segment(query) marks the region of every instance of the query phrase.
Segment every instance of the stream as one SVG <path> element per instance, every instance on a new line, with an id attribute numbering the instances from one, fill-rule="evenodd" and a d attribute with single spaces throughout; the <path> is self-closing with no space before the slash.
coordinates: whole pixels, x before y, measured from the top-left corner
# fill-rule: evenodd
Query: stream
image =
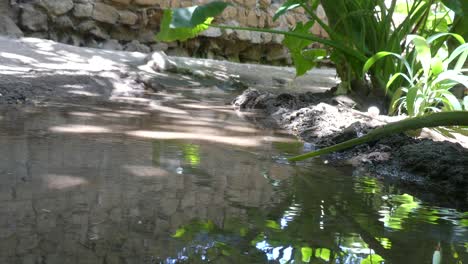
<path id="1" fill-rule="evenodd" d="M 372 263 L 432 263 L 434 251 L 441 248 L 442 263 L 465 263 L 468 259 L 468 212 L 424 202 L 394 185 L 359 173 L 350 167 L 333 167 L 321 158 L 297 164 L 288 164 L 285 158 L 310 150 L 313 146 L 299 142 L 285 132 L 262 128 L 244 120 L 243 115 L 232 110 L 229 102 L 236 94 L 224 88 L 192 86 L 188 87 L 172 87 L 158 93 L 112 103 L 90 102 L 86 104 L 58 102 L 43 106 L 8 107 L 0 110 L 0 263 L 108 263 Z"/>

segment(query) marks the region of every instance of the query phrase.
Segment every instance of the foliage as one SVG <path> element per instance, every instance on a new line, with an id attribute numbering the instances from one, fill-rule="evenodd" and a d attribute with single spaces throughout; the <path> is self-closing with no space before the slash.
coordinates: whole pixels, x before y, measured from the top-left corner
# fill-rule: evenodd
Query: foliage
<path id="1" fill-rule="evenodd" d="M 455 111 L 451 112 L 442 112 L 429 114 L 424 116 L 420 116 L 406 119 L 392 123 L 390 123 L 384 126 L 373 130 L 364 136 L 346 141 L 335 145 L 287 159 L 290 161 L 299 161 L 318 156 L 350 148 L 358 145 L 377 140 L 390 135 L 399 133 L 410 130 L 414 130 L 426 127 L 449 126 L 457 125 L 468 126 L 468 114 L 463 111 Z"/>
<path id="2" fill-rule="evenodd" d="M 468 96 L 465 96 L 463 104 L 449 91 L 458 83 L 468 88 L 468 76 L 463 74 L 468 70 L 463 68 L 468 55 L 468 45 L 460 35 L 447 33 L 440 33 L 427 38 L 416 35 L 409 35 L 405 54 L 398 54 L 386 51 L 379 52 L 369 59 L 364 66 L 364 73 L 368 71 L 376 62 L 386 57 L 391 56 L 398 59 L 395 65 L 402 70 L 393 74 L 389 79 L 386 85 L 387 90 L 391 88 L 393 83 L 399 78 L 403 78 L 403 84 L 397 88 L 392 99 L 390 111 L 396 110 L 400 113 L 405 110 L 410 115 L 415 116 L 422 115 L 429 112 L 438 112 L 440 107 L 444 110 L 459 110 L 468 109 Z M 436 41 L 447 36 L 452 36 L 461 44 L 450 54 L 446 52 L 447 48 L 445 45 L 438 45 Z"/>

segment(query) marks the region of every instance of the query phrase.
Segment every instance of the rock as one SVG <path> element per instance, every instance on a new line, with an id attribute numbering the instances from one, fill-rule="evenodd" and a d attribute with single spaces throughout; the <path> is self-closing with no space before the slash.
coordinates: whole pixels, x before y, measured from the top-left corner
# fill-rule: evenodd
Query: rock
<path id="1" fill-rule="evenodd" d="M 241 59 L 258 62 L 261 59 L 262 55 L 262 51 L 260 46 L 256 45 L 250 47 L 246 50 L 240 54 Z"/>
<path id="2" fill-rule="evenodd" d="M 250 39 L 251 43 L 255 44 L 259 44 L 263 42 L 262 33 L 263 32 L 251 32 L 251 37 Z"/>
<path id="3" fill-rule="evenodd" d="M 29 30 L 34 31 L 46 31 L 48 28 L 48 18 L 46 14 L 30 5 L 31 4 L 27 4 L 23 6 L 20 18 L 21 24 L 23 27 Z"/>
<path id="4" fill-rule="evenodd" d="M 121 4 L 126 5 L 130 4 L 131 0 L 113 0 L 111 1 L 117 3 Z"/>
<path id="5" fill-rule="evenodd" d="M 56 17 L 54 20 L 54 22 L 57 28 L 62 29 L 74 28 L 74 25 L 72 21 L 68 16 L 64 15 L 65 16 Z"/>
<path id="6" fill-rule="evenodd" d="M 127 51 L 135 52 L 150 53 L 151 51 L 151 49 L 147 46 L 143 44 L 136 40 L 134 40 L 132 41 L 126 45 L 125 46 L 124 50 Z"/>
<path id="7" fill-rule="evenodd" d="M 173 49 L 171 49 L 167 51 L 167 54 L 171 56 L 184 57 L 190 57 L 190 55 L 186 49 L 180 47 L 176 47 Z"/>
<path id="8" fill-rule="evenodd" d="M 232 19 L 236 17 L 237 13 L 237 8 L 236 8 L 232 6 L 229 6 L 223 11 L 222 16 L 224 19 Z"/>
<path id="9" fill-rule="evenodd" d="M 114 27 L 112 31 L 110 32 L 111 38 L 116 39 L 122 41 L 127 41 L 129 42 L 133 40 L 137 39 L 137 35 L 138 31 L 134 30 L 131 30 L 125 27 Z"/>
<path id="10" fill-rule="evenodd" d="M 209 28 L 201 33 L 200 32 L 200 36 L 212 37 L 213 38 L 222 36 L 222 32 L 221 29 L 217 28 L 213 28 L 211 27 Z"/>
<path id="11" fill-rule="evenodd" d="M 119 20 L 118 20 L 120 24 L 131 25 L 135 25 L 138 19 L 138 16 L 134 13 L 130 11 L 122 10 L 123 11 L 118 11 L 119 15 Z"/>
<path id="12" fill-rule="evenodd" d="M 168 57 L 164 52 L 158 51 L 159 52 L 154 52 L 149 55 L 145 58 L 145 62 L 147 66 L 148 66 L 152 69 L 157 72 L 170 71 L 174 71 L 176 68 L 176 64 L 168 58 Z"/>
<path id="13" fill-rule="evenodd" d="M 112 39 L 110 39 L 103 42 L 101 47 L 104 49 L 111 50 L 119 50 L 117 51 L 123 50 L 123 46 L 116 40 Z"/>
<path id="14" fill-rule="evenodd" d="M 85 42 L 85 46 L 92 48 L 99 48 L 100 46 L 99 44 L 95 39 L 91 38 L 89 39 Z"/>
<path id="15" fill-rule="evenodd" d="M 247 25 L 253 27 L 257 27 L 258 25 L 258 20 L 256 12 L 254 10 L 250 10 L 247 16 Z"/>
<path id="16" fill-rule="evenodd" d="M 259 0 L 258 2 L 260 7 L 264 9 L 268 9 L 266 8 L 270 7 L 271 3 L 271 0 Z"/>
<path id="17" fill-rule="evenodd" d="M 257 0 L 244 0 L 244 5 L 251 8 L 256 6 Z"/>
<path id="18" fill-rule="evenodd" d="M 282 46 L 278 45 L 274 45 L 268 49 L 266 56 L 267 61 L 273 61 L 285 59 L 288 57 L 288 53 L 286 49 Z"/>
<path id="19" fill-rule="evenodd" d="M 40 0 L 40 5 L 45 8 L 48 12 L 54 15 L 61 15 L 66 13 L 71 10 L 72 10 L 74 5 L 72 0 Z"/>
<path id="20" fill-rule="evenodd" d="M 96 26 L 88 32 L 91 34 L 99 39 L 101 39 L 105 40 L 110 38 L 109 34 L 102 28 L 98 26 Z"/>
<path id="21" fill-rule="evenodd" d="M 156 42 L 155 33 L 151 30 L 147 29 L 143 29 L 138 32 L 138 35 L 137 40 L 141 43 L 154 43 Z"/>
<path id="22" fill-rule="evenodd" d="M 23 37 L 24 34 L 23 33 L 11 19 L 11 18 L 5 15 L 0 15 L 0 35 L 5 35 L 11 37 L 20 38 L 18 37 Z"/>
<path id="23" fill-rule="evenodd" d="M 155 44 L 151 45 L 151 50 L 154 51 L 167 51 L 168 49 L 168 44 L 163 42 L 162 42 Z"/>
<path id="24" fill-rule="evenodd" d="M 93 29 L 97 27 L 96 22 L 92 20 L 88 20 L 80 23 L 77 27 L 78 32 L 83 33 L 87 33 Z"/>
<path id="25" fill-rule="evenodd" d="M 160 0 L 135 0 L 134 3 L 140 5 L 154 5 L 158 4 Z"/>
<path id="26" fill-rule="evenodd" d="M 73 11 L 73 15 L 76 17 L 82 18 L 83 17 L 91 17 L 93 13 L 93 5 L 88 3 L 84 3 L 86 4 L 75 4 Z"/>
<path id="27" fill-rule="evenodd" d="M 233 31 L 235 32 L 237 39 L 242 40 L 246 40 L 244 41 L 250 40 L 251 36 L 251 32 L 244 30 L 237 30 Z"/>
<path id="28" fill-rule="evenodd" d="M 119 18 L 119 14 L 116 8 L 112 7 L 112 6 L 101 3 L 96 3 L 93 12 L 93 18 L 98 21 L 111 24 L 115 24 L 118 20 Z"/>

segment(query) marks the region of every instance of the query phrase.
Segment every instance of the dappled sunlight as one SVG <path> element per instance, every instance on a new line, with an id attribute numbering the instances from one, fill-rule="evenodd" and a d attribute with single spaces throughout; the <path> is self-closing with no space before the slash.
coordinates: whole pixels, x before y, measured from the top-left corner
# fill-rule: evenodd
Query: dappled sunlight
<path id="1" fill-rule="evenodd" d="M 42 176 L 43 180 L 45 181 L 48 188 L 51 189 L 59 190 L 86 185 L 90 183 L 85 179 L 81 177 L 79 177 L 67 175 L 47 174 L 47 175 Z"/>
<path id="2" fill-rule="evenodd" d="M 11 59 L 18 60 L 19 62 L 27 64 L 28 63 L 38 63 L 38 61 L 29 57 L 23 56 L 22 55 L 5 52 L 0 52 L 0 57 L 3 57 Z"/>
<path id="3" fill-rule="evenodd" d="M 223 136 L 211 135 L 196 133 L 173 132 L 169 131 L 156 131 L 138 130 L 135 131 L 130 131 L 126 132 L 127 135 L 136 137 L 154 139 L 167 140 L 171 139 L 190 140 L 198 140 L 210 142 L 214 143 L 218 143 L 237 146 L 252 147 L 258 146 L 262 144 L 262 138 L 251 137 L 247 138 L 243 137 Z"/>
<path id="4" fill-rule="evenodd" d="M 188 113 L 187 111 L 172 107 L 160 105 L 155 103 L 153 103 L 149 105 L 149 108 L 156 111 L 161 112 L 172 114 L 188 115 Z"/>
<path id="5" fill-rule="evenodd" d="M 75 124 L 66 124 L 68 125 L 54 126 L 49 128 L 50 133 L 51 132 L 60 133 L 71 133 L 82 134 L 91 133 L 89 134 L 98 133 L 110 133 L 114 132 L 110 129 L 106 127 L 98 126 L 87 125 Z"/>
<path id="6" fill-rule="evenodd" d="M 123 168 L 132 175 L 143 178 L 155 178 L 166 177 L 170 175 L 170 173 L 164 169 L 157 167 L 150 166 L 134 165 L 124 165 Z"/>

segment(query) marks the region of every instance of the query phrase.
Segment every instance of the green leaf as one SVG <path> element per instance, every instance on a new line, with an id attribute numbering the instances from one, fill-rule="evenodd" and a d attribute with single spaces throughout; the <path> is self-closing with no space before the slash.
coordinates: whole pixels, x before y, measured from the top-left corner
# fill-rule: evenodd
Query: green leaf
<path id="1" fill-rule="evenodd" d="M 190 38 L 196 37 L 199 33 L 207 29 L 213 18 L 208 18 L 204 23 L 192 28 L 171 28 L 172 18 L 172 10 L 168 9 L 169 10 L 164 10 L 163 16 L 160 27 L 160 32 L 155 36 L 158 41 L 170 42 L 178 40 L 184 41 Z"/>
<path id="2" fill-rule="evenodd" d="M 227 6 L 231 5 L 230 3 L 224 2 L 215 1 L 196 7 L 196 8 L 193 13 L 191 20 L 191 24 L 192 26 L 196 26 L 205 22 L 207 19 L 212 18 L 221 14 Z"/>
<path id="3" fill-rule="evenodd" d="M 418 87 L 410 87 L 406 96 L 407 108 L 409 114 L 411 115 L 415 115 L 416 112 L 415 111 L 414 105 L 416 100 L 416 96 L 418 92 Z"/>
<path id="4" fill-rule="evenodd" d="M 303 247 L 301 248 L 302 262 L 309 263 L 311 259 L 312 255 L 312 248 L 308 247 Z"/>
<path id="5" fill-rule="evenodd" d="M 426 78 L 429 76 L 429 72 L 432 58 L 430 48 L 425 38 L 422 37 L 417 35 L 408 35 L 408 40 L 413 43 L 417 54 L 417 60 L 420 61 L 422 67 Z"/>
<path id="6" fill-rule="evenodd" d="M 171 236 L 175 238 L 179 238 L 181 237 L 186 233 L 186 229 L 184 228 L 181 228 L 177 229 L 175 234 L 173 235 Z"/>
<path id="7" fill-rule="evenodd" d="M 270 227 L 269 228 L 278 230 L 280 229 L 280 225 L 276 222 L 272 220 L 266 220 L 266 227 Z"/>
<path id="8" fill-rule="evenodd" d="M 384 260 L 380 255 L 376 254 L 372 254 L 368 256 L 366 257 L 368 258 L 363 259 L 360 264 L 375 264 L 382 263 Z"/>
<path id="9" fill-rule="evenodd" d="M 324 49 L 308 49 L 302 51 L 302 55 L 303 55 L 305 59 L 312 60 L 314 61 L 318 59 L 322 59 L 327 55 L 327 51 Z"/>
<path id="10" fill-rule="evenodd" d="M 431 69 L 433 76 L 436 76 L 440 74 L 444 69 L 444 65 L 440 57 L 436 56 L 433 59 L 432 57 L 431 65 Z"/>
<path id="11" fill-rule="evenodd" d="M 467 1 L 465 0 L 442 0 L 443 4 L 446 6 L 456 14 L 461 16 L 463 15 L 463 11 L 462 7 L 463 7 L 462 1 Z M 467 15 L 468 15 L 468 14 L 464 14 Z"/>
<path id="12" fill-rule="evenodd" d="M 374 55 L 366 61 L 363 67 L 363 75 L 367 72 L 368 72 L 371 67 L 378 61 L 383 58 L 387 56 L 393 56 L 397 58 L 402 61 L 405 65 L 409 73 L 411 73 L 411 68 L 410 66 L 402 56 L 396 53 L 384 51 L 380 51 L 382 52 L 379 52 Z"/>
<path id="13" fill-rule="evenodd" d="M 386 85 L 386 89 L 388 90 L 389 88 L 398 77 L 403 77 L 410 85 L 411 83 L 411 81 L 408 76 L 402 73 L 397 73 L 393 75 L 392 75 L 390 79 L 389 80 Z"/>
<path id="14" fill-rule="evenodd" d="M 439 75 L 432 83 L 434 85 L 442 82 L 448 80 L 455 81 L 453 82 L 459 83 L 465 86 L 466 87 L 468 87 L 468 76 L 461 74 L 461 72 L 452 70 L 448 70 L 441 73 Z"/>
<path id="15" fill-rule="evenodd" d="M 312 43 L 312 41 L 307 39 L 300 38 L 288 35 L 286 35 L 283 41 L 283 45 L 287 47 L 291 54 L 296 70 L 296 76 L 300 76 L 304 74 L 309 70 L 313 68 L 317 63 L 313 60 L 309 60 L 303 56 L 303 49 Z M 305 24 L 298 22 L 296 26 L 292 32 L 298 34 L 306 36 L 310 34 L 309 31 L 313 25 L 315 21 L 310 21 Z"/>
<path id="16" fill-rule="evenodd" d="M 448 109 L 459 111 L 457 110 L 462 110 L 462 107 L 459 101 L 451 92 L 447 91 L 442 91 L 441 93 L 443 97 L 445 97 L 446 100 L 444 100 L 446 106 L 450 108 Z"/>

